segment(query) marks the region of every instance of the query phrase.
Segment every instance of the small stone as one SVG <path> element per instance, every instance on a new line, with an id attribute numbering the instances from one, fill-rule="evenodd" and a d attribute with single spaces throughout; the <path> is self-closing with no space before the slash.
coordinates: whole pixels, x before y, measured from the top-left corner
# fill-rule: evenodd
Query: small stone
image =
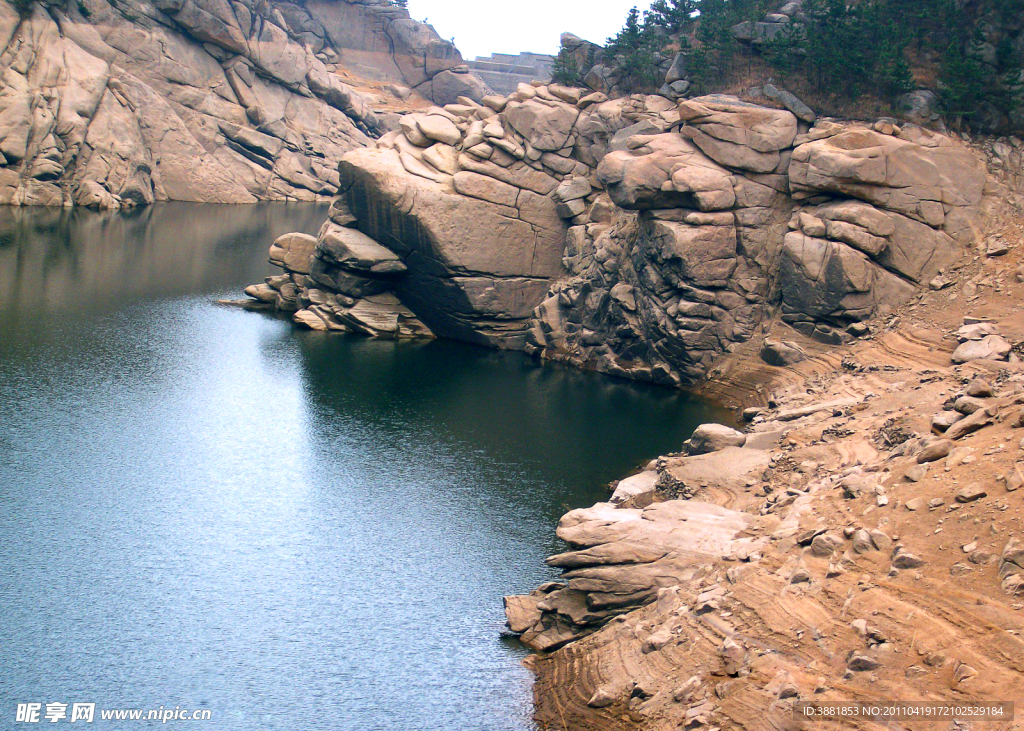
<path id="1" fill-rule="evenodd" d="M 941 498 L 932 498 L 928 503 L 928 507 L 931 509 L 936 509 L 944 505 L 946 501 Z"/>
<path id="2" fill-rule="evenodd" d="M 641 650 L 643 654 L 648 654 L 660 650 L 672 640 L 672 635 L 668 629 L 662 629 L 648 637 L 641 645 Z"/>
<path id="3" fill-rule="evenodd" d="M 991 257 L 996 257 L 1005 255 L 1010 250 L 1008 245 L 1003 239 L 998 239 L 988 243 L 986 251 L 986 256 Z"/>
<path id="4" fill-rule="evenodd" d="M 790 575 L 790 584 L 805 583 L 809 583 L 811 580 L 811 575 L 805 568 L 798 568 Z"/>
<path id="5" fill-rule="evenodd" d="M 956 683 L 959 684 L 963 683 L 973 678 L 978 675 L 978 671 L 974 668 L 964 663 L 959 663 L 955 669 L 953 676 Z"/>
<path id="6" fill-rule="evenodd" d="M 617 698 L 614 690 L 610 685 L 603 685 L 596 690 L 586 705 L 593 708 L 604 708 L 613 704 Z"/>
<path id="7" fill-rule="evenodd" d="M 955 333 L 959 342 L 964 342 L 972 340 L 981 340 L 990 335 L 998 335 L 1000 331 L 997 325 L 993 323 L 975 318 L 964 317 L 965 324 Z"/>
<path id="8" fill-rule="evenodd" d="M 855 653 L 848 659 L 848 669 L 859 672 L 877 669 L 881 665 L 878 661 L 864 654 Z"/>
<path id="9" fill-rule="evenodd" d="M 945 410 L 934 415 L 931 422 L 932 430 L 937 433 L 943 433 L 951 426 L 958 421 L 963 418 L 962 414 L 953 410 Z"/>
<path id="10" fill-rule="evenodd" d="M 904 476 L 907 481 L 916 483 L 921 481 L 927 474 L 928 467 L 927 464 L 917 464 L 907 469 Z"/>
<path id="11" fill-rule="evenodd" d="M 958 503 L 968 503 L 976 501 L 987 496 L 987 491 L 976 482 L 963 488 L 957 492 L 955 498 Z"/>
<path id="12" fill-rule="evenodd" d="M 968 396 L 960 396 L 954 403 L 954 410 L 964 415 L 969 415 L 985 407 L 985 404 L 982 400 Z"/>
<path id="13" fill-rule="evenodd" d="M 909 511 L 918 511 L 924 509 L 926 506 L 926 501 L 922 498 L 913 498 L 905 502 L 904 507 Z"/>
<path id="14" fill-rule="evenodd" d="M 1018 464 L 1008 473 L 1004 477 L 1004 481 L 1007 492 L 1014 492 L 1024 486 L 1024 475 L 1021 470 L 1021 466 Z"/>
<path id="15" fill-rule="evenodd" d="M 878 550 L 884 552 L 890 551 L 892 547 L 892 539 L 885 533 L 877 529 L 876 529 L 869 532 L 872 544 Z"/>
<path id="16" fill-rule="evenodd" d="M 859 529 L 853 536 L 852 548 L 855 553 L 862 554 L 875 549 L 870 535 L 865 529 Z"/>
<path id="17" fill-rule="evenodd" d="M 900 551 L 893 560 L 892 564 L 894 568 L 903 569 L 917 568 L 924 565 L 925 561 L 912 553 Z"/>

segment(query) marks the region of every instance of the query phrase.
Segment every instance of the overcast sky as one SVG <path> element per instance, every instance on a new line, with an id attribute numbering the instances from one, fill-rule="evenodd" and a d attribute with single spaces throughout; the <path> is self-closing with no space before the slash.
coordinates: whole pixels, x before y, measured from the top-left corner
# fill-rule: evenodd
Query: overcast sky
<path id="1" fill-rule="evenodd" d="M 650 0 L 516 0 L 467 2 L 463 0 L 408 0 L 408 7 L 413 19 L 427 20 L 444 39 L 454 38 L 457 47 L 467 59 L 496 52 L 515 53 L 526 51 L 554 54 L 558 51 L 560 34 L 565 30 L 600 44 L 620 29 L 630 8 L 636 4 L 642 11 L 649 8 Z"/>

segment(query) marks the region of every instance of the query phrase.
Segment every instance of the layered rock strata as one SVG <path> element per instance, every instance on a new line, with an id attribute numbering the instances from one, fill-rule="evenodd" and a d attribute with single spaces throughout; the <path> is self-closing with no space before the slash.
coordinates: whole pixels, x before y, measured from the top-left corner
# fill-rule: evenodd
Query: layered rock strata
<path id="1" fill-rule="evenodd" d="M 522 85 L 510 97 L 461 98 L 457 103 L 410 114 L 372 147 L 348 152 L 340 163 L 339 197 L 358 219 L 358 228 L 395 254 L 407 269 L 396 281 L 395 295 L 438 335 L 528 352 L 615 375 L 675 386 L 697 383 L 722 355 L 757 337 L 776 314 L 804 335 L 835 344 L 861 332 L 858 323 L 907 300 L 936 277 L 978 233 L 988 179 L 982 158 L 963 143 L 919 128 L 803 120 L 787 109 L 767 108 L 722 95 L 674 102 L 660 95 L 612 100 L 557 85 Z"/>
<path id="2" fill-rule="evenodd" d="M 208 0 L 48 0 L 44 2 L 0 3 L 0 203 L 20 205 L 80 205 L 96 208 L 128 208 L 163 199 L 242 204 L 259 200 L 312 200 L 337 193 L 339 159 L 349 150 L 367 145 L 389 127 L 392 114 L 376 114 L 373 99 L 353 86 L 391 81 L 447 103 L 464 94 L 481 98 L 487 88 L 465 68 L 456 49 L 427 26 L 411 20 L 407 11 L 382 0 L 355 0 L 263 3 Z"/>
<path id="3" fill-rule="evenodd" d="M 766 391 L 745 413 L 744 434 L 717 424 L 698 428 L 683 454 L 659 458 L 643 472 L 619 483 L 609 503 L 566 514 L 558 530 L 575 550 L 549 558 L 565 575 L 525 595 L 505 599 L 509 626 L 535 649 L 537 720 L 543 729 L 814 728 L 794 715 L 796 702 L 937 702 L 952 705 L 1019 698 L 1024 691 L 1021 671 L 1024 581 L 1020 524 L 1024 508 L 1024 377 L 1018 348 L 953 355 L 965 345 L 996 337 L 1011 344 L 1024 338 L 1019 309 L 1024 267 L 992 258 L 957 263 L 959 277 L 948 289 L 928 291 L 890 317 L 871 321 L 872 335 L 839 348 L 813 341 L 777 323 L 777 338 L 787 331 L 806 356 L 798 364 L 767 366 L 749 347 L 732 355 L 730 379 L 760 380 Z M 878 718 L 833 718 L 836 729 L 875 729 Z M 924 730 L 935 722 L 906 717 L 901 727 Z M 998 719 L 993 728 L 1016 729 L 1020 715 Z M 672 545 L 709 546 L 673 558 Z M 710 514 L 728 516 L 728 523 L 691 518 Z M 678 515 L 667 534 L 662 520 Z"/>

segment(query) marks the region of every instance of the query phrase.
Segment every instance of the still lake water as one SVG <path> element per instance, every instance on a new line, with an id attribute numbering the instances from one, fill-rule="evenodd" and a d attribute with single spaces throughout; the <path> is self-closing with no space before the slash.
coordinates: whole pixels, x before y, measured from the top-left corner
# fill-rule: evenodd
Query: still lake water
<path id="1" fill-rule="evenodd" d="M 163 203 L 129 217 L 70 211 L 0 209 L 0 728 L 15 728 L 16 703 L 95 702 L 97 728 L 124 726 L 98 717 L 101 708 L 210 708 L 212 721 L 160 725 L 235 731 L 306 731 L 531 730 L 531 676 L 521 665 L 524 649 L 503 635 L 502 594 L 525 592 L 554 575 L 542 559 L 561 549 L 553 531 L 562 512 L 606 498 L 605 485 L 661 452 L 677 450 L 695 425 L 716 412 L 677 393 L 535 363 L 520 354 L 495 352 L 447 342 L 399 343 L 293 330 L 287 321 L 213 304 L 274 272 L 265 259 L 270 240 L 287 230 L 317 232 L 325 206 L 270 204 L 242 208 Z"/>

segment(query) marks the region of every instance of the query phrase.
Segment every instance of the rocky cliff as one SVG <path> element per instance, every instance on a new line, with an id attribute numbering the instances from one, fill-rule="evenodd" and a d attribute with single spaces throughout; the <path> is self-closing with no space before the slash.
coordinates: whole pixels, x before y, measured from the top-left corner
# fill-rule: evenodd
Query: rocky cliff
<path id="1" fill-rule="evenodd" d="M 83 205 L 96 208 L 125 208 L 161 200 L 243 203 L 259 200 L 311 200 L 337 192 L 339 160 L 346 152 L 369 144 L 393 123 L 394 114 L 384 111 L 414 93 L 445 104 L 464 94 L 479 100 L 487 88 L 468 72 L 454 46 L 386 0 L 312 0 L 297 3 L 214 0 L 69 0 L 14 3 L 3 1 L 0 12 L 0 203 L 22 205 Z"/>
<path id="2" fill-rule="evenodd" d="M 863 332 L 861 322 L 912 297 L 978 237 L 984 216 L 987 175 L 984 157 L 959 140 L 919 128 L 803 120 L 788 109 L 764 107 L 723 95 L 675 101 L 657 95 L 612 99 L 555 85 L 522 86 L 512 96 L 468 100 L 407 115 L 372 147 L 352 151 L 342 158 L 336 208 L 345 211 L 323 227 L 311 268 L 345 272 L 343 277 L 296 281 L 300 311 L 303 291 L 351 299 L 387 290 L 436 334 L 527 352 L 616 375 L 676 386 L 696 383 L 722 355 L 760 336 L 776 316 L 817 341 L 838 344 Z M 371 240 L 377 263 L 395 259 L 385 275 L 326 252 L 348 227 Z M 766 357 L 782 357 L 780 348 L 767 348 Z M 264 301 L 276 301 L 276 293 L 260 292 Z"/>

